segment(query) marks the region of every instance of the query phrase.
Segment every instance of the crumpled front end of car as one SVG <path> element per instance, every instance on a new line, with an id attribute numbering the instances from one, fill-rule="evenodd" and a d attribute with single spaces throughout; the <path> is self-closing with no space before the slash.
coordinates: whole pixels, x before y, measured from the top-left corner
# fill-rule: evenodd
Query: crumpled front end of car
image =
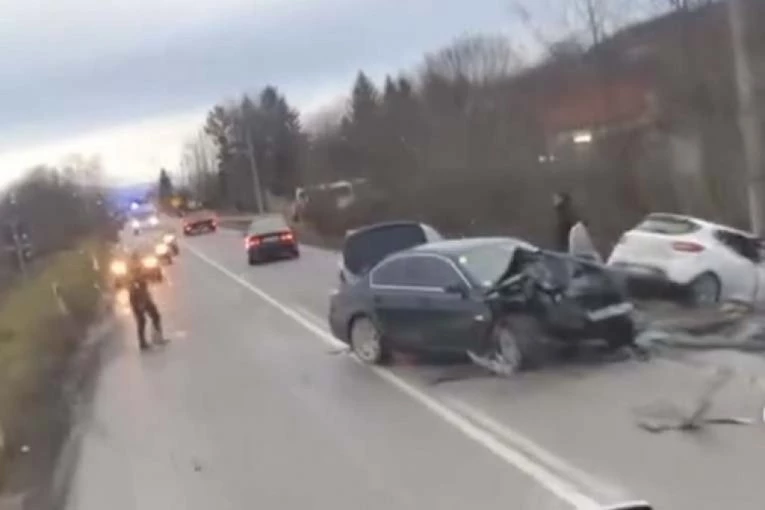
<path id="1" fill-rule="evenodd" d="M 501 302 L 508 311 L 528 313 L 536 317 L 551 334 L 567 339 L 589 338 L 606 334 L 613 321 L 631 321 L 632 307 L 620 282 L 606 267 L 597 263 L 551 252 L 539 251 L 518 251 L 515 268 L 497 288 Z"/>

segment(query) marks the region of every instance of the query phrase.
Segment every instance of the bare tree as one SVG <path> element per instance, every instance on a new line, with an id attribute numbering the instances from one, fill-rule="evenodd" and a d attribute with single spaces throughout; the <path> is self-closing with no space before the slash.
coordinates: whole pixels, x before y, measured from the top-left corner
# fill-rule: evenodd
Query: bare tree
<path id="1" fill-rule="evenodd" d="M 426 56 L 425 63 L 426 71 L 453 81 L 465 78 L 468 82 L 483 84 L 511 76 L 521 68 L 523 62 L 521 57 L 508 39 L 502 36 L 473 36 L 461 37 L 450 46 L 433 54 Z"/>

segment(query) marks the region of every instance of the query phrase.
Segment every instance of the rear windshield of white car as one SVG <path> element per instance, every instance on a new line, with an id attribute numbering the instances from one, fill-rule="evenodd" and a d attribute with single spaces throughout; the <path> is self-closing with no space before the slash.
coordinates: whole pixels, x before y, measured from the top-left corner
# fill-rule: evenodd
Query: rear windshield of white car
<path id="1" fill-rule="evenodd" d="M 692 233 L 702 229 L 699 225 L 689 219 L 679 217 L 658 215 L 652 215 L 645 218 L 635 229 L 639 231 L 661 234 L 672 235 L 680 235 Z"/>

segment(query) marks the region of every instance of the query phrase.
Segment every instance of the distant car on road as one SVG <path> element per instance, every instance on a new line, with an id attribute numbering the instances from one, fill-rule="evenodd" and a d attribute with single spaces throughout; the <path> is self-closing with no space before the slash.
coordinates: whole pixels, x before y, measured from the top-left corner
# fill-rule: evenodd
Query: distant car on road
<path id="1" fill-rule="evenodd" d="M 163 235 L 162 242 L 167 245 L 170 251 L 173 256 L 178 256 L 180 253 L 180 248 L 175 234 L 171 232 L 168 232 Z"/>
<path id="2" fill-rule="evenodd" d="M 620 286 L 602 265 L 561 254 L 544 251 L 520 240 L 509 238 L 467 238 L 423 244 L 389 255 L 352 284 L 341 286 L 331 297 L 329 323 L 333 335 L 348 344 L 362 361 L 372 364 L 384 363 L 392 350 L 415 352 L 495 353 L 514 370 L 533 367 L 541 362 L 548 349 L 568 349 L 577 347 L 585 340 L 602 339 L 612 349 L 634 342 L 634 325 L 631 317 L 632 305 L 627 302 Z M 360 256 L 355 262 L 361 267 L 367 262 Z M 367 252 L 373 261 L 379 252 Z"/>
<path id="3" fill-rule="evenodd" d="M 185 236 L 189 236 L 204 233 L 209 233 L 216 232 L 218 225 L 217 218 L 213 213 L 207 212 L 195 212 L 185 218 L 183 222 L 183 231 Z"/>
<path id="4" fill-rule="evenodd" d="M 633 288 L 679 299 L 686 299 L 696 305 L 711 305 L 727 299 L 748 302 L 765 300 L 765 268 L 762 263 L 762 242 L 753 234 L 689 216 L 660 213 L 649 214 L 635 227 L 623 235 L 609 257 L 608 265 L 623 272 Z"/>
<path id="5" fill-rule="evenodd" d="M 145 211 L 141 212 L 136 212 L 131 215 L 130 222 L 130 227 L 135 234 L 139 234 L 141 231 L 159 228 L 160 224 L 160 220 L 156 211 Z"/>
<path id="6" fill-rule="evenodd" d="M 435 228 L 423 223 L 408 221 L 398 221 L 374 224 L 350 231 L 345 235 L 339 266 L 339 277 L 342 284 L 351 284 L 355 282 L 385 257 L 393 253 L 426 243 L 438 241 L 444 239 Z"/>
<path id="7" fill-rule="evenodd" d="M 173 262 L 173 258 L 174 256 L 170 247 L 170 246 L 160 239 L 155 248 L 154 253 L 161 263 L 165 265 L 171 265 Z"/>
<path id="8" fill-rule="evenodd" d="M 294 232 L 281 214 L 260 215 L 251 221 L 245 236 L 245 247 L 248 263 L 252 265 L 277 258 L 298 258 L 300 254 L 298 242 Z"/>

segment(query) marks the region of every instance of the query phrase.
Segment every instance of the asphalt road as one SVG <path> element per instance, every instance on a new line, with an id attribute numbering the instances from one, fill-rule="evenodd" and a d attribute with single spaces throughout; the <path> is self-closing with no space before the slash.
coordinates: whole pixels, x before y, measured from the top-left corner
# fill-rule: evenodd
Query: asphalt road
<path id="1" fill-rule="evenodd" d="M 761 479 L 765 469 L 765 426 L 711 426 L 697 433 L 649 434 L 635 425 L 635 409 L 662 399 L 689 407 L 711 378 L 710 367 L 718 363 L 747 368 L 722 391 L 716 402 L 717 414 L 760 418 L 765 394 L 748 376 L 765 370 L 760 360 L 706 353 L 681 362 L 663 359 L 604 363 L 586 359 L 508 380 L 486 377 L 474 367 L 400 364 L 386 370 L 361 366 L 350 356 L 338 353 L 325 325 L 327 298 L 337 278 L 337 255 L 304 245 L 300 259 L 253 267 L 247 266 L 240 235 L 230 230 L 186 240 L 177 263 L 168 270 L 169 282 L 155 290 L 172 344 L 141 355 L 125 303 L 120 308 L 118 334 L 109 341 L 77 464 L 68 508 L 85 510 L 249 508 L 392 509 L 577 509 L 628 499 L 648 499 L 660 510 L 761 509 L 763 492 Z"/>

